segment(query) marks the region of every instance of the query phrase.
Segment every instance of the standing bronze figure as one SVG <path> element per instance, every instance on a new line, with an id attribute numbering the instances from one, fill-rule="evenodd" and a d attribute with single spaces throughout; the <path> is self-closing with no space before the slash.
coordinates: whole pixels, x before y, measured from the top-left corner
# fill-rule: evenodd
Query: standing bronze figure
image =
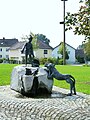
<path id="1" fill-rule="evenodd" d="M 33 49 L 32 42 L 31 44 L 33 37 L 30 35 L 29 39 L 28 37 L 29 42 L 27 42 L 21 52 L 22 53 L 23 53 L 25 49 L 25 64 L 27 65 L 28 56 L 29 54 L 29 58 L 31 65 L 32 63 L 32 61 L 34 57 Z"/>

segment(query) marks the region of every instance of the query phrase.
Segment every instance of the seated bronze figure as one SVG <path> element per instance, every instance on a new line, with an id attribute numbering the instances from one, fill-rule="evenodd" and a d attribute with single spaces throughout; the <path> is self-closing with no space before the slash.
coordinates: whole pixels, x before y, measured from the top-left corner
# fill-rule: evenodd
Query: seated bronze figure
<path id="1" fill-rule="evenodd" d="M 74 91 L 74 95 L 76 95 L 75 82 L 75 78 L 71 75 L 67 74 L 63 74 L 59 73 L 55 67 L 55 65 L 51 63 L 47 63 L 46 62 L 45 67 L 47 67 L 48 71 L 47 70 L 48 74 L 48 77 L 47 75 L 48 79 L 53 79 L 54 78 L 58 80 L 66 80 L 66 82 L 70 84 L 70 93 L 67 95 L 71 96 L 73 91 Z"/>

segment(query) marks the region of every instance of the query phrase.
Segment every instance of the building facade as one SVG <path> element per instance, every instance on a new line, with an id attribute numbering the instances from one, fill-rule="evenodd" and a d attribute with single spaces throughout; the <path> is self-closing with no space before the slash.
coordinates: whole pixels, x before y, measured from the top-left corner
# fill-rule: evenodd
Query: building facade
<path id="1" fill-rule="evenodd" d="M 69 58 L 70 59 L 66 60 L 67 65 L 68 64 L 72 64 L 75 63 L 76 60 L 75 55 L 75 48 L 74 48 L 68 44 L 66 42 L 66 48 Z M 61 43 L 53 49 L 52 53 L 52 57 L 59 58 L 57 57 L 62 58 L 62 56 L 59 51 L 59 49 L 61 45 Z"/>
<path id="2" fill-rule="evenodd" d="M 52 47 L 41 41 L 38 41 L 38 45 L 39 45 L 37 49 L 33 50 L 34 52 L 34 54 L 35 58 L 39 58 L 37 59 L 43 58 L 47 58 L 52 57 Z M 21 51 L 26 43 L 25 41 L 23 42 L 19 42 L 15 44 L 10 48 L 9 55 L 9 59 L 16 60 L 21 62 L 25 57 L 25 53 L 22 54 Z"/>
<path id="3" fill-rule="evenodd" d="M 0 59 L 4 59 L 2 58 L 8 59 L 9 57 L 9 50 L 11 46 L 17 42 L 19 41 L 16 39 L 8 39 L 2 38 L 4 39 L 0 39 Z"/>

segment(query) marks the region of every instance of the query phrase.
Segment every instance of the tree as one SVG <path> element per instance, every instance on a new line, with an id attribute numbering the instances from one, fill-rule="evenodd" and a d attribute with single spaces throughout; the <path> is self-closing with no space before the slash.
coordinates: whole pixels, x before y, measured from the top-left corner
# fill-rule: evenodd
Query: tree
<path id="1" fill-rule="evenodd" d="M 37 34 L 35 35 L 37 38 L 37 40 L 40 40 L 44 42 L 49 45 L 50 40 L 48 38 L 47 39 L 45 35 L 41 34 Z"/>
<path id="2" fill-rule="evenodd" d="M 32 43 L 33 45 L 33 49 L 38 49 L 39 45 L 37 41 L 37 36 L 31 32 L 31 34 L 33 37 Z"/>
<path id="3" fill-rule="evenodd" d="M 62 42 L 59 49 L 59 52 L 62 56 L 63 59 L 63 42 Z M 67 59 L 68 61 L 69 57 L 67 49 L 65 52 L 65 59 Z"/>
<path id="4" fill-rule="evenodd" d="M 65 16 L 66 22 L 65 23 L 67 27 L 66 26 L 66 31 L 69 30 L 73 29 L 74 34 L 83 35 L 84 35 L 86 40 L 90 40 L 90 0 L 85 0 L 85 5 L 80 7 L 79 11 L 76 13 L 72 14 L 69 12 L 68 11 L 66 18 Z"/>
<path id="5" fill-rule="evenodd" d="M 34 33 L 30 32 L 30 35 L 26 35 L 25 34 L 25 38 L 23 35 L 22 39 L 26 40 L 29 39 L 30 36 L 31 34 L 33 38 L 32 40 L 33 48 L 34 50 L 38 48 L 39 46 L 37 41 L 37 37 Z"/>
<path id="6" fill-rule="evenodd" d="M 84 44 L 85 47 L 84 48 L 85 50 L 86 60 L 89 60 L 90 62 L 90 40 L 87 40 L 89 41 Z"/>

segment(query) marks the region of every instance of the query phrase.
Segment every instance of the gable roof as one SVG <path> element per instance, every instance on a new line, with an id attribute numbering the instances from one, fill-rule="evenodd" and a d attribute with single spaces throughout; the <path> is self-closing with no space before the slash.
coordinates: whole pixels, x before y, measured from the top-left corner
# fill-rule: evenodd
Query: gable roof
<path id="1" fill-rule="evenodd" d="M 74 49 L 75 51 L 76 49 L 70 45 L 66 43 L 65 42 L 66 45 Z M 54 49 L 58 47 L 63 43 L 61 42 L 60 44 L 55 47 L 54 48 Z"/>
<path id="2" fill-rule="evenodd" d="M 10 47 L 17 42 L 18 42 L 18 39 L 8 39 L 2 38 L 4 39 L 0 39 L 0 47 Z"/>
<path id="3" fill-rule="evenodd" d="M 23 47 L 26 43 L 26 41 L 22 41 L 24 42 L 18 42 L 14 44 L 14 45 L 10 47 L 10 50 L 20 49 L 24 48 Z"/>
<path id="4" fill-rule="evenodd" d="M 51 46 L 40 40 L 38 40 L 39 48 L 40 49 L 53 49 Z"/>
<path id="5" fill-rule="evenodd" d="M 13 50 L 18 49 L 22 49 L 26 42 L 27 41 L 22 41 L 24 42 L 18 42 L 11 47 L 10 49 Z M 42 41 L 38 40 L 39 49 L 54 49 L 49 45 L 48 45 Z"/>

